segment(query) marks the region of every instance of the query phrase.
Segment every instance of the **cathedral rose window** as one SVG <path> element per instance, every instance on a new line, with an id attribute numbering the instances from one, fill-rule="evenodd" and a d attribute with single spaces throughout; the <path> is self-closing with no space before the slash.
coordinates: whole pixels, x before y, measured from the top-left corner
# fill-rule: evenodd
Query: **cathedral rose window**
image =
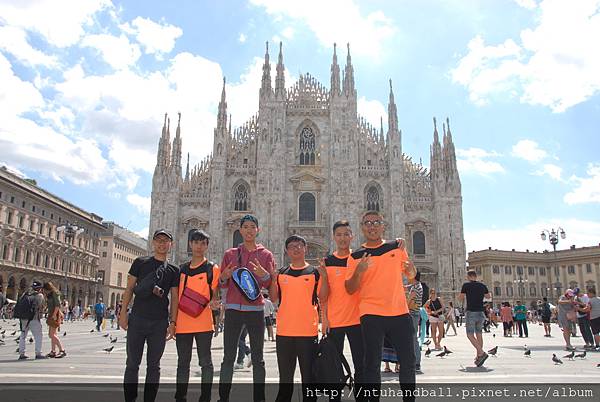
<path id="1" fill-rule="evenodd" d="M 245 211 L 249 210 L 249 205 L 248 188 L 245 183 L 240 183 L 235 187 L 234 194 L 234 211 Z"/>
<path id="2" fill-rule="evenodd" d="M 366 196 L 366 204 L 367 210 L 372 211 L 379 211 L 380 209 L 380 198 L 379 193 L 376 187 L 372 186 L 368 188 Z"/>
<path id="3" fill-rule="evenodd" d="M 315 165 L 315 136 L 313 131 L 310 127 L 306 127 L 302 129 L 300 136 L 300 159 L 299 161 L 300 165 Z"/>

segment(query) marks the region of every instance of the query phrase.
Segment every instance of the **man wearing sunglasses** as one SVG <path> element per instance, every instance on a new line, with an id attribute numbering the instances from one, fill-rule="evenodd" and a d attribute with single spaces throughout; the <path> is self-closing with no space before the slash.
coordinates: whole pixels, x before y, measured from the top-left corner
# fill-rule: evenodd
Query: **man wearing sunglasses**
<path id="1" fill-rule="evenodd" d="M 359 310 L 365 353 L 364 379 L 365 387 L 363 397 L 369 401 L 379 401 L 381 381 L 380 369 L 384 337 L 389 340 L 396 352 L 400 366 L 399 378 L 404 401 L 414 401 L 415 373 L 414 328 L 406 300 L 402 275 L 410 280 L 416 276 L 416 269 L 408 257 L 403 240 L 399 239 L 389 241 L 383 240 L 385 225 L 382 215 L 376 211 L 369 211 L 362 216 L 361 225 L 366 242 L 349 256 L 345 287 L 349 294 L 359 293 Z"/>
<path id="2" fill-rule="evenodd" d="M 144 401 L 154 401 L 158 392 L 160 377 L 160 361 L 164 351 L 166 340 L 174 338 L 175 332 L 175 325 L 177 317 L 179 269 L 175 266 L 167 263 L 167 257 L 170 250 L 173 238 L 170 232 L 164 229 L 160 229 L 154 232 L 152 243 L 154 254 L 150 256 L 136 258 L 132 264 L 128 274 L 127 287 L 123 295 L 122 306 L 119 318 L 119 326 L 127 331 L 127 357 L 124 378 L 124 394 L 126 402 L 135 401 L 137 396 L 139 366 L 143 357 L 144 344 L 147 344 L 147 366 L 144 393 Z M 128 307 L 134 293 L 136 294 L 130 317 L 127 314 Z M 169 292 L 171 297 L 169 319 Z"/>

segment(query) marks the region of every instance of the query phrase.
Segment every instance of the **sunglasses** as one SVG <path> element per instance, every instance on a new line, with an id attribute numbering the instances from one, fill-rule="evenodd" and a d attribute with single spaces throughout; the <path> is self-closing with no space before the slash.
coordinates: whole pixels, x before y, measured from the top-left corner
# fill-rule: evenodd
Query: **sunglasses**
<path id="1" fill-rule="evenodd" d="M 372 221 L 370 220 L 366 220 L 362 222 L 362 226 L 363 225 L 367 227 L 370 227 L 375 226 L 373 227 L 378 227 L 384 224 L 384 221 L 380 220 L 376 220 Z"/>

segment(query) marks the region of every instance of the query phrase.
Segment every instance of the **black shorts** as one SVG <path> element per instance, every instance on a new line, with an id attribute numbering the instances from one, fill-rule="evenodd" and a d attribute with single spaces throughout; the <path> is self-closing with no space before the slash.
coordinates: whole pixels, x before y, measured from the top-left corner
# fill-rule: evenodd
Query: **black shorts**
<path id="1" fill-rule="evenodd" d="M 593 334 L 596 335 L 600 334 L 600 317 L 590 320 L 590 323 L 592 331 Z"/>
<path id="2" fill-rule="evenodd" d="M 265 317 L 265 326 L 271 326 L 273 325 L 273 321 L 272 317 Z"/>
<path id="3" fill-rule="evenodd" d="M 550 316 L 542 315 L 541 318 L 542 318 L 542 322 L 545 323 L 550 323 L 550 318 L 551 318 Z"/>

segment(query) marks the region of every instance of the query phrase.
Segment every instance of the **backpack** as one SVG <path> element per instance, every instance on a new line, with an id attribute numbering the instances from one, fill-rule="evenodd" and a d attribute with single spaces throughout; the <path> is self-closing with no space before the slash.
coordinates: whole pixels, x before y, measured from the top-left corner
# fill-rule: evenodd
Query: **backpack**
<path id="1" fill-rule="evenodd" d="M 547 317 L 551 316 L 551 312 L 550 307 L 548 303 L 544 303 L 542 307 L 542 315 Z"/>
<path id="2" fill-rule="evenodd" d="M 19 299 L 14 308 L 13 313 L 13 318 L 25 319 L 30 321 L 34 318 L 36 309 L 35 302 L 35 294 L 26 293 Z"/>
<path id="3" fill-rule="evenodd" d="M 333 341 L 330 341 L 326 335 L 321 338 L 318 345 L 316 353 L 314 357 L 312 369 L 313 378 L 320 379 L 317 381 L 325 387 L 341 390 L 346 386 L 351 390 L 354 382 L 348 362 L 343 354 L 337 348 Z"/>
<path id="4" fill-rule="evenodd" d="M 422 305 L 426 305 L 425 304 L 429 298 L 429 288 L 426 283 L 422 282 L 421 282 L 423 290 L 422 299 Z"/>

